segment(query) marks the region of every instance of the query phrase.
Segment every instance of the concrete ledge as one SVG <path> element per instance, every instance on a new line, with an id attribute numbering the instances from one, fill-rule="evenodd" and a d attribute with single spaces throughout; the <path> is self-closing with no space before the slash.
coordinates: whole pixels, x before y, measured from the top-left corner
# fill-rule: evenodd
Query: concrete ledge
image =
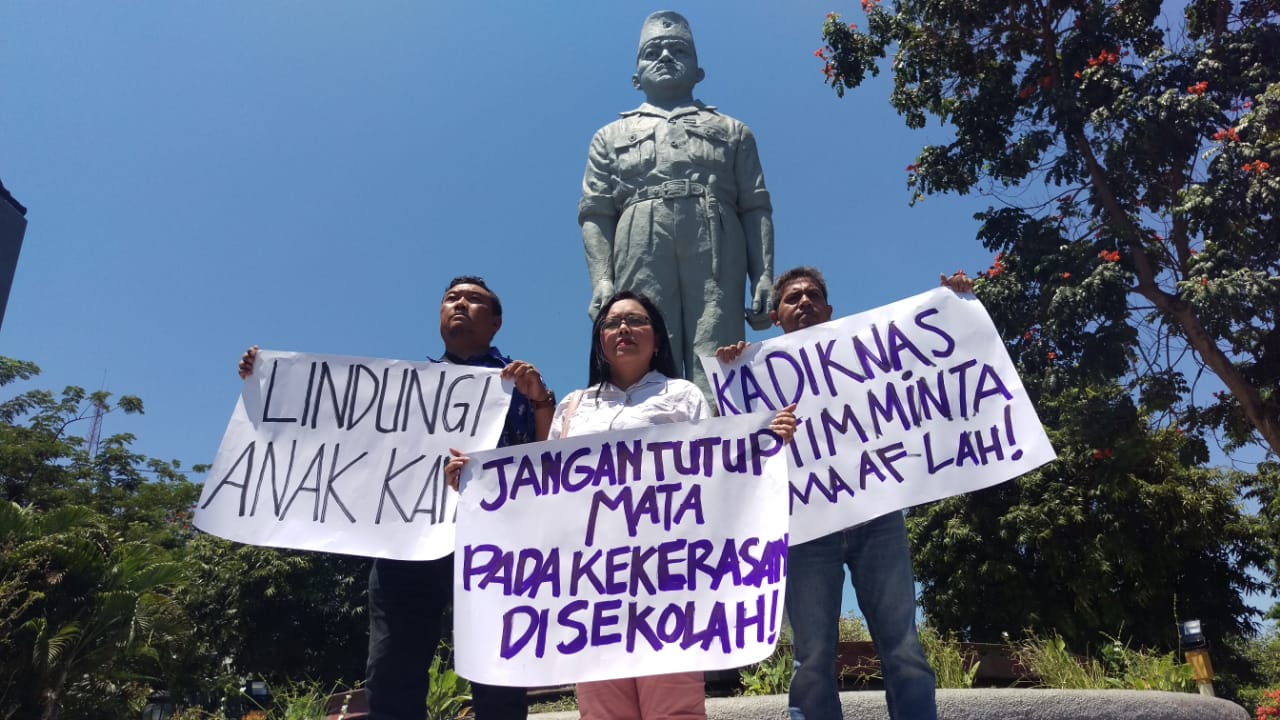
<path id="1" fill-rule="evenodd" d="M 1225 700 L 1187 693 L 1122 690 L 1094 691 L 1038 689 L 976 689 L 972 690 L 939 690 L 937 694 L 939 720 L 1250 720 L 1244 708 Z M 784 720 L 787 716 L 787 698 L 783 695 L 757 697 L 708 698 L 706 707 L 708 720 Z M 847 720 L 884 720 L 888 718 L 883 691 L 842 692 L 843 717 Z M 577 712 L 536 714 L 537 720 L 578 720 Z"/>

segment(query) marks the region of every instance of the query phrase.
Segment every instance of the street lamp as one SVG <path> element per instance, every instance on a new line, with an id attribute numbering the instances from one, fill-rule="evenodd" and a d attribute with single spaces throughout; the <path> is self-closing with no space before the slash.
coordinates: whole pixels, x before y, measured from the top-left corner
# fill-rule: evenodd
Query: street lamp
<path id="1" fill-rule="evenodd" d="M 271 695 L 266 682 L 262 680 L 247 680 L 241 692 L 250 699 L 253 707 L 242 715 L 242 720 L 265 720 L 266 716 L 265 710 L 271 701 Z"/>
<path id="2" fill-rule="evenodd" d="M 1203 633 L 1200 620 L 1195 619 L 1182 622 L 1179 626 L 1179 633 L 1180 645 L 1187 663 L 1192 666 L 1194 678 L 1197 683 L 1200 694 L 1214 698 L 1215 694 L 1212 682 L 1214 675 L 1208 651 L 1209 643 Z"/>

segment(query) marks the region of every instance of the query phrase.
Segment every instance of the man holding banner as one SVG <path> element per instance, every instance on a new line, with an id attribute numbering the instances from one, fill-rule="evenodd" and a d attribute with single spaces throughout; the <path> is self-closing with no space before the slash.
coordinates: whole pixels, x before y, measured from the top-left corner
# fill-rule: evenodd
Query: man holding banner
<path id="1" fill-rule="evenodd" d="M 454 557 L 451 553 L 433 560 L 407 560 L 378 557 L 373 560 L 368 586 L 370 632 L 365 686 L 372 720 L 423 720 L 426 714 L 426 699 L 429 689 L 429 667 L 441 638 L 444 614 L 452 602 Z M 508 358 L 491 344 L 502 323 L 502 306 L 498 297 L 479 276 L 460 276 L 450 281 L 439 307 L 440 334 L 445 350 L 441 363 L 502 369 L 501 377 L 515 384 L 497 447 L 517 445 L 546 439 L 557 400 L 533 365 Z M 506 687 L 473 683 L 473 706 L 477 720 L 524 720 L 527 716 L 527 690 L 522 687 Z M 259 349 L 255 346 L 245 353 L 238 368 L 243 379 L 252 374 Z"/>
<path id="2" fill-rule="evenodd" d="M 425 699 L 429 689 L 428 669 L 440 638 L 443 613 L 452 601 L 453 555 L 434 561 L 423 562 L 374 559 L 369 582 L 370 635 L 366 682 L 372 719 L 420 720 L 425 715 Z M 504 376 L 514 380 L 516 387 L 498 446 L 514 445 L 546 439 L 556 401 L 533 365 L 506 357 L 491 344 L 502 323 L 502 306 L 497 296 L 480 277 L 461 276 L 450 281 L 440 305 L 440 334 L 446 348 L 442 361 L 471 366 L 504 367 Z M 523 720 L 527 715 L 527 689 L 477 684 L 473 684 L 473 703 L 477 720 Z"/>
<path id="3" fill-rule="evenodd" d="M 936 720 L 935 677 L 919 642 L 915 620 L 915 589 L 903 512 L 895 510 L 875 518 L 790 547 L 785 607 L 793 630 L 796 667 L 788 695 L 792 720 L 840 720 L 842 712 L 834 673 L 844 569 L 847 565 L 860 608 L 864 614 L 882 670 L 889 714 L 892 720 Z M 787 334 L 832 320 L 825 280 L 816 268 L 797 267 L 776 278 L 770 319 Z M 736 361 L 748 345 L 742 342 L 718 349 L 716 359 L 725 364 Z M 970 292 L 973 283 L 960 272 L 950 278 L 943 277 L 942 284 L 959 293 Z"/>

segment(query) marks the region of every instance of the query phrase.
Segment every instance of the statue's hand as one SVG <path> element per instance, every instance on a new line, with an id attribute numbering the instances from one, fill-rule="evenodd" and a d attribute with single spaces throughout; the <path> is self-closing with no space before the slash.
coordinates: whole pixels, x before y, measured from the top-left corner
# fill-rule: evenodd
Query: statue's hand
<path id="1" fill-rule="evenodd" d="M 771 324 L 769 313 L 772 303 L 773 288 L 769 277 L 763 276 L 756 284 L 753 295 L 752 307 L 746 309 L 746 320 L 752 329 L 759 331 L 767 329 Z"/>
<path id="2" fill-rule="evenodd" d="M 594 283 L 592 294 L 588 309 L 588 315 L 593 321 L 603 306 L 615 293 L 614 286 L 611 281 L 601 280 Z"/>

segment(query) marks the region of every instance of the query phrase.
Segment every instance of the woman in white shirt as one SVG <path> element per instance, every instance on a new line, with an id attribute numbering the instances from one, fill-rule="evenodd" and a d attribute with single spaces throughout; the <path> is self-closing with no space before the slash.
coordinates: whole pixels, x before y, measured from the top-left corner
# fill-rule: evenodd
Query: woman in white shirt
<path id="1" fill-rule="evenodd" d="M 597 315 L 593 326 L 589 370 L 589 387 L 566 395 L 556 409 L 550 432 L 551 439 L 668 423 L 698 420 L 713 414 L 700 389 L 693 383 L 677 377 L 664 319 L 652 301 L 643 295 L 623 290 L 609 299 Z M 705 717 L 703 672 L 696 671 L 679 673 L 578 683 L 577 692 L 581 720 L 699 720 Z M 778 412 L 770 426 L 787 443 L 795 433 L 794 405 Z M 446 476 L 453 486 L 467 458 L 458 454 L 446 466 Z"/>
<path id="2" fill-rule="evenodd" d="M 656 307 L 646 296 L 628 292 L 614 294 L 597 315 L 593 327 L 587 388 L 568 394 L 557 407 L 552 423 L 550 438 L 576 436 L 613 430 L 643 427 L 654 424 L 699 420 L 713 415 L 701 391 L 693 382 L 678 378 L 663 317 Z"/>

